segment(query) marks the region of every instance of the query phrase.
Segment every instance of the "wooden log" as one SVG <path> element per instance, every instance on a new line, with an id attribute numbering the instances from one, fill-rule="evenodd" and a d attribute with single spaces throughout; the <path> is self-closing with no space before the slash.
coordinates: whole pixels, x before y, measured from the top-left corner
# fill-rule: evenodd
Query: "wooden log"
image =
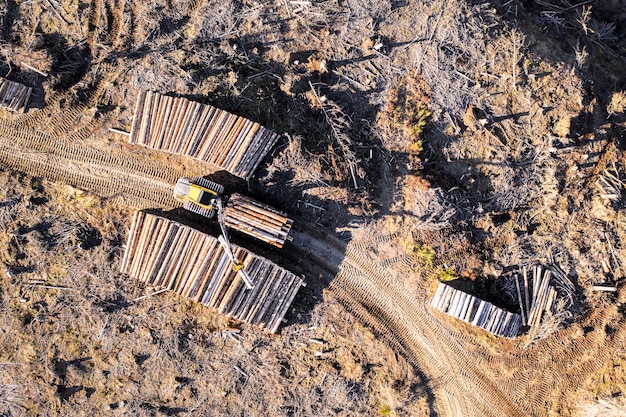
<path id="1" fill-rule="evenodd" d="M 289 289 L 285 298 L 282 304 L 282 309 L 274 312 L 268 321 L 266 328 L 270 328 L 269 329 L 271 333 L 275 333 L 281 323 L 289 308 L 291 306 L 300 287 L 303 286 L 303 281 L 301 278 L 297 277 L 293 282 Z"/>
<path id="2" fill-rule="evenodd" d="M 279 271 L 270 269 L 268 268 L 264 275 L 274 278 L 272 279 L 266 279 L 257 285 L 262 288 L 253 294 L 250 294 L 247 305 L 239 311 L 242 319 L 253 324 L 259 324 L 260 320 L 257 316 L 260 311 L 265 312 L 270 306 L 272 300 L 276 300 L 282 289 L 284 289 L 285 283 L 278 277 Z"/>
<path id="3" fill-rule="evenodd" d="M 242 310 L 249 308 L 250 300 L 263 290 L 267 276 L 266 270 L 269 269 L 269 264 L 265 264 L 252 257 L 246 260 L 246 266 L 245 271 L 254 283 L 252 290 L 239 293 L 237 299 L 232 302 L 231 304 L 226 307 L 234 318 L 242 319 Z"/>
<path id="4" fill-rule="evenodd" d="M 478 326 L 484 329 L 491 321 L 493 317 L 494 312 L 493 305 L 487 301 L 486 305 L 484 313 L 483 311 L 483 316 Z"/>
<path id="5" fill-rule="evenodd" d="M 181 228 L 176 224 L 170 224 L 170 231 L 170 246 L 164 248 L 164 253 L 162 256 L 162 263 L 154 276 L 153 285 L 167 288 L 168 280 L 167 272 L 171 263 L 175 260 L 178 255 L 178 249 L 183 236 Z"/>
<path id="6" fill-rule="evenodd" d="M 473 297 L 470 306 L 468 310 L 468 314 L 466 315 L 465 320 L 466 322 L 471 324 L 472 323 L 476 313 L 477 308 L 481 300 L 476 297 Z"/>
<path id="7" fill-rule="evenodd" d="M 141 212 L 134 214 L 121 269 L 134 278 L 148 282 L 156 287 L 172 289 L 184 297 L 199 301 L 231 316 L 272 331 L 276 330 L 302 282 L 298 277 L 264 259 L 252 254 L 241 248 L 233 246 L 235 258 L 243 260 L 245 269 L 257 285 L 252 291 L 246 289 L 237 272 L 233 270 L 232 263 L 216 238 L 163 218 Z"/>
<path id="8" fill-rule="evenodd" d="M 525 324 L 527 324 L 528 319 L 530 312 L 529 288 L 527 269 L 526 266 L 523 266 L 524 289 L 525 297 L 525 304 L 526 308 L 525 312 L 526 322 Z"/>
<path id="9" fill-rule="evenodd" d="M 474 317 L 471 322 L 472 325 L 477 326 L 481 316 L 486 303 L 484 300 L 480 300 L 474 314 Z"/>
<path id="10" fill-rule="evenodd" d="M 448 314 L 452 315 L 451 312 L 453 312 L 456 308 L 458 304 L 458 302 L 461 296 L 461 292 L 453 289 L 453 295 L 452 300 L 448 309 L 449 310 L 443 311 Z"/>
<path id="11" fill-rule="evenodd" d="M 143 91 L 139 95 L 136 101 L 134 111 L 133 122 L 131 125 L 129 140 L 130 143 L 136 143 L 136 137 L 139 133 L 139 132 L 143 118 L 144 107 L 147 94 L 147 92 Z"/>
<path id="12" fill-rule="evenodd" d="M 523 303 L 522 298 L 519 282 L 518 275 L 514 273 L 514 278 L 516 286 L 516 291 L 518 299 L 518 302 L 520 306 L 520 310 L 522 318 L 522 320 L 525 324 L 525 307 Z"/>
<path id="13" fill-rule="evenodd" d="M 136 211 L 133 216 L 126 246 L 122 261 L 120 268 L 120 272 L 126 274 L 128 273 L 128 266 L 129 260 L 133 257 L 130 255 L 133 251 L 132 245 L 136 242 L 137 237 L 136 236 L 137 231 L 139 222 L 138 219 L 141 215 L 139 211 Z"/>
<path id="14" fill-rule="evenodd" d="M 230 261 L 224 251 L 222 246 L 220 245 L 215 250 L 215 261 L 212 268 L 209 272 L 213 278 L 212 278 L 210 283 L 202 298 L 202 303 L 208 306 L 213 307 L 220 288 L 226 277 L 224 273 L 225 265 L 230 265 Z"/>
<path id="15" fill-rule="evenodd" d="M 435 293 L 431 299 L 429 303 L 432 307 L 437 308 L 439 301 L 440 301 L 446 287 L 444 283 L 439 283 L 439 284 L 436 289 Z"/>
<path id="16" fill-rule="evenodd" d="M 25 85 L 2 78 L 0 78 L 0 106 L 15 112 L 23 112 L 27 104 L 29 98 L 32 92 L 32 88 L 25 86 Z"/>
<path id="17" fill-rule="evenodd" d="M 459 295 L 459 297 L 455 304 L 454 308 L 449 312 L 450 315 L 456 318 L 460 317 L 459 316 L 465 300 L 466 299 L 468 294 L 464 293 L 465 292 L 458 291 Z"/>
<path id="18" fill-rule="evenodd" d="M 160 252 L 158 256 L 147 280 L 148 284 L 152 285 L 159 280 L 159 272 L 162 266 L 166 261 L 171 250 L 172 246 L 177 234 L 177 228 L 172 224 L 167 224 L 167 234 L 166 238 L 163 242 Z"/>
<path id="19" fill-rule="evenodd" d="M 592 289 L 593 291 L 606 292 L 614 292 L 618 291 L 616 286 L 604 285 L 597 284 L 599 285 L 592 285 Z"/>
<path id="20" fill-rule="evenodd" d="M 187 241 L 187 248 L 183 250 L 180 259 L 180 268 L 177 272 L 175 281 L 171 289 L 180 295 L 183 295 L 184 290 L 189 280 L 190 268 L 192 268 L 194 260 L 196 259 L 198 254 L 197 247 L 202 236 L 191 228 Z"/>
<path id="21" fill-rule="evenodd" d="M 227 156 L 230 151 L 232 150 L 234 138 L 233 139 L 232 131 L 237 125 L 241 118 L 238 117 L 232 114 L 229 114 L 224 125 L 217 135 L 214 140 L 222 145 L 220 148 L 212 157 L 216 166 L 224 166 L 223 163 Z"/>
<path id="22" fill-rule="evenodd" d="M 543 314 L 547 301 L 549 295 L 549 291 L 550 271 L 546 270 L 543 277 L 542 282 L 542 286 L 540 290 L 540 295 L 539 300 L 537 306 L 537 310 L 535 314 L 535 319 L 536 325 L 540 325 Z"/>
<path id="23" fill-rule="evenodd" d="M 444 298 L 442 299 L 443 303 L 440 304 L 439 309 L 439 310 L 443 312 L 447 312 L 451 305 L 453 301 L 454 296 L 457 292 L 453 288 L 447 285 L 442 284 L 446 286 L 446 290 L 444 294 Z"/>
<path id="24" fill-rule="evenodd" d="M 214 164 L 214 157 L 215 153 L 221 144 L 214 140 L 220 130 L 222 129 L 228 116 L 227 112 L 220 110 L 215 113 L 214 121 L 212 120 L 211 124 L 207 130 L 203 139 L 204 144 L 200 151 L 199 158 L 213 164 Z"/>
<path id="25" fill-rule="evenodd" d="M 540 289 L 540 293 L 535 320 L 537 325 L 540 325 L 542 316 L 543 314 L 549 293 L 550 271 L 545 269 L 542 280 L 542 286 Z"/>
<path id="26" fill-rule="evenodd" d="M 219 242 L 215 239 L 210 239 L 209 241 L 210 245 L 205 256 L 205 259 L 198 274 L 198 279 L 190 295 L 191 299 L 197 302 L 200 302 L 212 279 L 210 272 L 214 267 L 214 263 L 218 259 L 214 256 L 217 246 L 220 246 Z"/>
<path id="27" fill-rule="evenodd" d="M 177 146 L 173 133 L 177 126 L 181 107 L 180 98 L 171 97 L 169 103 L 168 108 L 168 112 L 166 113 L 165 124 L 162 134 L 164 139 L 165 144 L 164 148 L 170 152 L 175 154 Z"/>

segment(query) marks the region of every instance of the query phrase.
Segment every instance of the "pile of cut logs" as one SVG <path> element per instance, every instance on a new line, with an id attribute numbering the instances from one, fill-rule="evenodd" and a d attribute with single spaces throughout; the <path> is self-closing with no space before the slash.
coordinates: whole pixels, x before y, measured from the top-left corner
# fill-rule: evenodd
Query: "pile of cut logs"
<path id="1" fill-rule="evenodd" d="M 526 267 L 524 266 L 520 286 L 520 278 L 516 273 L 515 280 L 518 299 L 520 307 L 523 324 L 532 327 L 538 326 L 541 322 L 542 318 L 546 312 L 552 312 L 553 306 L 556 300 L 557 292 L 550 284 L 551 271 L 547 269 L 542 270 L 541 266 L 536 266 L 532 268 L 532 276 L 530 278 Z"/>
<path id="2" fill-rule="evenodd" d="M 16 112 L 23 112 L 26 106 L 33 88 L 31 88 L 19 83 L 0 78 L 0 106 Z"/>
<path id="3" fill-rule="evenodd" d="M 294 220 L 289 219 L 285 214 L 269 206 L 252 199 L 239 194 L 233 194 L 228 199 L 224 212 L 224 219 L 227 226 L 231 228 L 253 236 L 261 240 L 280 248 L 283 246 L 286 240 L 291 239 L 288 235 Z"/>
<path id="4" fill-rule="evenodd" d="M 244 322 L 258 326 L 273 333 L 277 330 L 303 281 L 299 277 L 263 258 L 233 244 L 234 258 L 243 264 L 238 266 L 234 264 L 217 238 L 164 218 L 140 211 L 134 215 L 120 271 L 151 286 L 172 290 L 185 297 L 213 308 L 219 312 Z M 252 282 L 252 289 L 247 287 L 237 268 L 243 268 Z"/>
<path id="5" fill-rule="evenodd" d="M 520 332 L 522 322 L 522 318 L 518 314 L 506 311 L 474 296 L 454 288 L 444 283 L 440 283 L 433 297 L 430 302 L 430 306 L 451 316 L 473 325 L 481 328 L 495 335 L 510 338 L 515 338 Z"/>
<path id="6" fill-rule="evenodd" d="M 219 167 L 247 180 L 251 177 L 261 161 L 277 141 L 280 136 L 257 123 L 211 106 L 181 98 L 171 97 L 157 93 L 144 91 L 140 94 L 136 103 L 134 118 L 130 133 L 129 142 L 133 144 L 139 144 L 150 148 L 195 158 Z"/>

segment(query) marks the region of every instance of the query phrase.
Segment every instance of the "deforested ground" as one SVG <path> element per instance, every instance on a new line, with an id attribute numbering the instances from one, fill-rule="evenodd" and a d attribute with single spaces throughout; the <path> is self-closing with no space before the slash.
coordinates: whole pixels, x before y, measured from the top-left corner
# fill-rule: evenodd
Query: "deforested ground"
<path id="1" fill-rule="evenodd" d="M 0 4 L 0 76 L 34 88 L 25 114 L 0 113 L 0 251 L 4 263 L 0 291 L 0 413 L 4 416 L 40 415 L 451 416 L 600 416 L 623 414 L 626 370 L 624 256 L 624 149 L 626 145 L 626 2 L 508 1 L 486 2 L 454 1 L 136 1 L 8 0 Z M 169 197 L 175 180 L 182 175 L 209 175 L 232 191 L 243 192 L 289 213 L 294 220 L 293 241 L 278 251 L 234 233 L 232 239 L 306 278 L 307 285 L 297 296 L 277 336 L 233 321 L 168 293 L 145 297 L 153 292 L 117 272 L 133 209 L 172 210 L 177 204 Z M 213 105 L 257 122 L 283 135 L 249 184 L 190 160 L 126 144 L 126 137 L 108 129 L 130 130 L 135 100 L 141 89 L 176 95 Z M 513 275 L 536 264 L 552 269 L 559 294 L 555 313 L 514 340 L 496 338 L 430 309 L 427 304 L 439 280 L 449 281 L 504 308 L 519 312 Z M 165 215 L 196 224 L 198 220 L 175 209 Z"/>

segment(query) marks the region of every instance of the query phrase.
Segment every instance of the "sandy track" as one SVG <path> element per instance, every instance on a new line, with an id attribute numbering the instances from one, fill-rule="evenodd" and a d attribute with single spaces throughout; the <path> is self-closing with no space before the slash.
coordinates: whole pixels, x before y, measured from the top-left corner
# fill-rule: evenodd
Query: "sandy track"
<path id="1" fill-rule="evenodd" d="M 87 126 L 67 138 L 23 128 L 16 123 L 0 119 L 0 162 L 3 167 L 35 176 L 40 176 L 56 181 L 60 181 L 82 189 L 88 190 L 107 198 L 118 198 L 131 205 L 139 208 L 158 207 L 170 209 L 178 206 L 172 197 L 173 186 L 178 178 L 184 175 L 184 170 L 145 160 L 139 161 L 120 152 L 109 152 L 89 146 L 81 140 L 93 133 Z"/>
<path id="2" fill-rule="evenodd" d="M 321 240 L 312 236 L 316 233 L 310 228 L 306 231 L 294 230 L 294 243 L 298 250 L 304 252 L 307 258 L 326 265 L 328 270 L 339 264 L 338 273 L 329 287 L 350 311 L 387 338 L 392 344 L 401 349 L 404 354 L 429 380 L 436 400 L 435 410 L 439 416 L 527 416 L 494 384 L 485 378 L 477 367 L 468 359 L 455 339 L 441 331 L 439 325 L 422 303 L 415 302 L 392 277 L 376 266 L 374 261 L 352 244 L 346 245 L 329 237 Z"/>
<path id="3" fill-rule="evenodd" d="M 507 352 L 487 351 L 469 335 L 453 330 L 437 318 L 437 313 L 427 308 L 425 299 L 418 300 L 393 276 L 367 254 L 368 242 L 344 244 L 312 227 L 300 224 L 294 231 L 294 243 L 301 256 L 337 272 L 329 287 L 345 307 L 385 338 L 419 370 L 428 382 L 434 399 L 434 412 L 442 416 L 545 416 L 562 406 L 570 407 L 576 391 L 587 379 L 601 370 L 610 360 L 612 353 L 622 345 L 626 330 L 616 306 L 590 312 L 580 323 L 549 337 L 526 349 L 510 345 Z"/>

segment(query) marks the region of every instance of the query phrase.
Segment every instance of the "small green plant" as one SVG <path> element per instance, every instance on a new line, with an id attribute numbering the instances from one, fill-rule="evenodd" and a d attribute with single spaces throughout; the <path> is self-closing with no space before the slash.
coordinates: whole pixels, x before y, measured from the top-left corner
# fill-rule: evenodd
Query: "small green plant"
<path id="1" fill-rule="evenodd" d="M 456 272 L 453 268 L 443 268 L 440 272 L 439 277 L 442 282 L 446 282 L 451 281 L 457 278 L 458 276 Z"/>
<path id="2" fill-rule="evenodd" d="M 420 138 L 424 128 L 426 125 L 429 119 L 432 114 L 429 110 L 425 108 L 420 108 L 414 116 L 412 122 L 413 122 L 411 127 L 414 139 L 414 141 L 421 141 Z"/>
<path id="3" fill-rule="evenodd" d="M 431 247 L 414 242 L 410 245 L 410 250 L 425 267 L 431 268 L 433 267 L 434 261 L 436 254 L 435 250 Z"/>
<path id="4" fill-rule="evenodd" d="M 383 405 L 381 405 L 379 411 L 381 416 L 386 417 L 391 416 L 391 408 L 389 405 L 385 404 Z"/>
<path id="5" fill-rule="evenodd" d="M 415 153 L 421 153 L 423 150 L 423 143 L 421 139 L 418 139 L 411 144 L 411 151 Z"/>

